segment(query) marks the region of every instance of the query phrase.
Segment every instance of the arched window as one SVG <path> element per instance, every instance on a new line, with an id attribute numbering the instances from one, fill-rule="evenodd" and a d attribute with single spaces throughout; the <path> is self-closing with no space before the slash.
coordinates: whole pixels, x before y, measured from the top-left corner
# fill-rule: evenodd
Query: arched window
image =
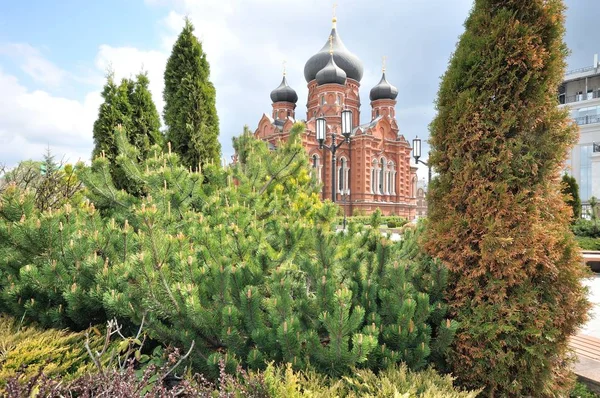
<path id="1" fill-rule="evenodd" d="M 340 165 L 338 168 L 338 191 L 339 193 L 343 193 L 345 186 L 344 178 L 346 165 L 346 159 L 341 157 L 340 161 Z"/>
<path id="2" fill-rule="evenodd" d="M 380 194 L 384 194 L 385 176 L 385 160 L 383 157 L 380 159 L 379 170 L 379 186 L 378 184 L 379 192 Z"/>
<path id="3" fill-rule="evenodd" d="M 350 187 L 349 178 L 349 168 L 347 160 L 344 156 L 340 160 L 340 165 L 337 170 L 338 174 L 338 192 L 341 193 L 348 192 Z"/>
<path id="4" fill-rule="evenodd" d="M 317 178 L 320 183 L 322 181 L 321 176 L 322 165 L 321 164 L 319 155 L 315 154 L 313 154 L 311 159 L 313 172 Z"/>
<path id="5" fill-rule="evenodd" d="M 389 161 L 388 166 L 388 189 L 390 194 L 395 195 L 396 193 L 396 174 L 395 165 L 393 161 Z"/>
<path id="6" fill-rule="evenodd" d="M 377 180 L 377 174 L 378 176 L 377 169 L 377 161 L 375 158 L 372 163 L 371 174 L 371 190 L 373 194 L 377 194 L 377 185 L 378 187 Z"/>
<path id="7" fill-rule="evenodd" d="M 291 111 L 288 110 L 287 112 L 287 116 L 288 118 L 291 117 Z"/>
<path id="8" fill-rule="evenodd" d="M 325 97 L 323 94 L 321 97 L 321 105 L 323 106 L 325 103 Z"/>

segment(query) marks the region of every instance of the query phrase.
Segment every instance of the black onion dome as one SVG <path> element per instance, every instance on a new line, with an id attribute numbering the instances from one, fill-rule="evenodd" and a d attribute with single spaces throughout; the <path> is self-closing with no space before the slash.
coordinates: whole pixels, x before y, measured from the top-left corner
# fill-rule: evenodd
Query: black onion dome
<path id="1" fill-rule="evenodd" d="M 363 75 L 363 65 L 359 58 L 348 50 L 337 33 L 335 26 L 331 32 L 333 48 L 333 52 L 335 63 L 346 73 L 347 77 L 360 82 Z M 305 65 L 304 72 L 306 81 L 309 82 L 315 79 L 318 72 L 322 70 L 328 63 L 330 58 L 330 44 L 328 40 L 321 50 L 310 58 Z"/>
<path id="2" fill-rule="evenodd" d="M 386 78 L 385 72 L 383 72 L 382 78 L 378 84 L 371 89 L 370 94 L 370 100 L 373 101 L 383 99 L 388 99 L 395 100 L 398 94 L 398 89 L 394 86 L 389 83 Z"/>
<path id="3" fill-rule="evenodd" d="M 344 85 L 346 81 L 347 76 L 346 72 L 337 65 L 334 59 L 333 55 L 330 55 L 330 59 L 324 68 L 319 71 L 316 75 L 317 84 L 320 85 L 326 84 L 333 83 Z"/>
<path id="4" fill-rule="evenodd" d="M 294 89 L 293 89 L 288 85 L 285 74 L 280 85 L 270 93 L 270 97 L 273 103 L 280 102 L 287 102 L 295 104 L 298 100 L 298 96 Z"/>

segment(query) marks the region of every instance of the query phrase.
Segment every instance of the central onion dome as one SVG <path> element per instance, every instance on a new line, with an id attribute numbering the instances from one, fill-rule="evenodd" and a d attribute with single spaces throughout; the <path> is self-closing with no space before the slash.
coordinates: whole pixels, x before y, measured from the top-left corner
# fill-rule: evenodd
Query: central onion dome
<path id="1" fill-rule="evenodd" d="M 384 71 L 381 78 L 380 82 L 371 89 L 370 94 L 370 100 L 373 101 L 383 99 L 388 99 L 395 100 L 398 94 L 398 89 L 394 86 L 389 83 L 386 78 L 385 71 Z"/>
<path id="2" fill-rule="evenodd" d="M 360 82 L 363 75 L 363 65 L 359 58 L 348 50 L 343 43 L 337 32 L 334 18 L 334 25 L 331 32 L 333 52 L 333 56 L 335 63 L 346 73 L 347 77 Z M 315 79 L 318 72 L 327 66 L 330 60 L 330 43 L 328 40 L 324 47 L 309 59 L 305 65 L 304 72 L 306 81 L 309 82 Z"/>
<path id="3" fill-rule="evenodd" d="M 270 97 L 273 103 L 280 102 L 296 103 L 298 100 L 298 96 L 294 89 L 289 86 L 287 82 L 286 76 L 284 74 L 281 84 L 275 89 L 270 93 Z"/>
<path id="4" fill-rule="evenodd" d="M 347 75 L 345 71 L 338 66 L 335 62 L 333 54 L 330 54 L 330 59 L 326 66 L 322 69 L 316 74 L 316 78 L 318 85 L 333 83 L 344 85 L 346 81 Z"/>

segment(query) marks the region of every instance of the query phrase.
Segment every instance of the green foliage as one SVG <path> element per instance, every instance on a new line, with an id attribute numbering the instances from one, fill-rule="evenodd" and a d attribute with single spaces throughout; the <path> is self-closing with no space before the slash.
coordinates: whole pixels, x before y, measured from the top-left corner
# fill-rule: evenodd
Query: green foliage
<path id="1" fill-rule="evenodd" d="M 205 398 L 220 397 L 243 398 L 285 398 L 374 397 L 475 398 L 479 392 L 463 391 L 455 387 L 451 376 L 441 376 L 431 369 L 419 372 L 411 372 L 404 366 L 394 366 L 376 374 L 369 370 L 355 370 L 353 374 L 339 379 L 323 376 L 313 372 L 296 372 L 289 365 L 285 368 L 270 364 L 264 371 L 248 372 L 238 369 L 235 374 L 225 372 L 223 363 L 216 383 L 207 382 L 202 375 L 187 376 L 173 388 L 160 382 L 169 374 L 169 367 L 178 359 L 176 355 L 171 355 L 168 365 L 154 369 L 146 369 L 141 377 L 136 377 L 132 365 L 123 371 L 115 369 L 96 375 L 86 375 L 71 381 L 59 378 L 49 379 L 43 375 L 28 385 L 11 378 L 5 391 L 8 396 L 62 396 L 175 397 L 181 396 Z"/>
<path id="2" fill-rule="evenodd" d="M 415 372 L 409 371 L 405 365 L 391 367 L 376 374 L 369 370 L 356 370 L 350 375 L 340 378 L 325 377 L 313 372 L 294 372 L 290 366 L 284 369 L 269 365 L 262 375 L 271 397 L 290 398 L 303 397 L 318 398 L 341 397 L 351 398 L 358 397 L 371 397 L 376 398 L 399 397 L 457 398 L 477 398 L 477 392 L 462 391 L 453 386 L 453 379 L 449 376 L 441 376 L 432 369 Z"/>
<path id="3" fill-rule="evenodd" d="M 585 384 L 578 382 L 575 384 L 575 388 L 571 392 L 569 396 L 572 398 L 597 398 L 600 396 L 599 395 L 589 390 Z"/>
<path id="4" fill-rule="evenodd" d="M 460 382 L 471 388 L 486 387 L 485 395 L 513 397 L 566 395 L 572 382 L 568 357 L 568 340 L 586 320 L 589 306 L 581 279 L 585 274 L 578 248 L 568 228 L 572 216 L 561 192 L 560 176 L 566 155 L 577 139 L 577 128 L 568 117 L 568 111 L 557 107 L 556 89 L 563 79 L 567 49 L 564 43 L 564 3 L 560 0 L 476 0 L 448 69 L 441 83 L 437 104 L 438 114 L 431 125 L 431 163 L 437 174 L 428 191 L 429 219 L 426 248 L 431 255 L 444 261 L 452 272 L 448 290 L 452 316 L 461 323 L 451 355 L 452 369 Z"/>
<path id="5" fill-rule="evenodd" d="M 579 187 L 576 180 L 572 175 L 564 174 L 562 178 L 562 187 L 561 191 L 565 197 L 566 203 L 572 208 L 573 220 L 575 222 L 581 218 L 581 201 L 579 195 Z"/>
<path id="6" fill-rule="evenodd" d="M 210 164 L 195 172 L 181 165 L 177 153 L 164 153 L 155 147 L 147 160 L 136 162 L 138 150 L 127 142 L 124 132 L 117 132 L 117 144 L 122 149 L 116 160 L 130 181 L 135 181 L 146 194 L 141 197 L 113 187 L 109 160 L 98 156 L 89 168 L 79 165 L 78 174 L 84 182 L 91 201 L 41 214 L 33 205 L 31 196 L 14 188 L 1 196 L 0 241 L 0 310 L 47 326 L 83 328 L 115 316 L 137 326 L 145 316 L 145 329 L 153 339 L 187 350 L 194 343 L 190 358 L 194 367 L 215 375 L 221 360 L 231 372 L 240 364 L 252 368 L 263 368 L 266 361 L 289 362 L 297 369 L 312 368 L 331 375 L 348 374 L 354 366 L 378 370 L 404 361 L 411 369 L 421 369 L 433 362 L 441 368 L 458 324 L 447 319 L 443 291 L 447 281 L 447 269 L 420 252 L 416 243 L 421 230 L 407 232 L 402 242 L 391 243 L 376 230 L 352 222 L 345 234 L 335 232 L 336 205 L 319 201 L 317 181 L 311 177 L 300 135 L 305 125 L 296 124 L 287 143 L 270 152 L 265 142 L 254 139 L 248 130 L 233 142 L 240 162 L 226 169 Z M 381 216 L 376 214 L 374 223 L 381 223 Z"/>
<path id="7" fill-rule="evenodd" d="M 131 89 L 129 93 L 128 99 L 131 106 L 131 124 L 127 131 L 128 141 L 139 150 L 138 160 L 142 160 L 148 157 L 150 149 L 153 145 L 163 146 L 163 137 L 160 131 L 160 118 L 157 110 L 152 98 L 152 94 L 149 90 L 149 80 L 146 72 L 137 74 L 135 81 L 131 82 Z"/>
<path id="8" fill-rule="evenodd" d="M 44 155 L 44 159 L 42 162 L 29 160 L 20 162 L 18 166 L 11 170 L 3 173 L 0 169 L 0 195 L 6 190 L 16 187 L 20 190 L 30 192 L 33 196 L 34 206 L 41 211 L 56 209 L 60 208 L 67 203 L 80 203 L 83 199 L 83 188 L 81 183 L 75 173 L 73 165 L 55 162 L 55 160 L 49 148 Z"/>
<path id="9" fill-rule="evenodd" d="M 49 377 L 61 377 L 66 381 L 83 375 L 93 370 L 93 364 L 84 347 L 85 333 L 72 333 L 55 329 L 43 330 L 33 327 L 20 327 L 13 319 L 0 315 L 0 386 L 4 386 L 9 379 L 20 373 L 19 377 L 21 382 L 26 382 L 34 377 L 42 370 Z M 94 334 L 90 341 L 90 347 L 95 350 L 101 346 L 102 339 Z"/>
<path id="10" fill-rule="evenodd" d="M 103 102 L 100 107 L 98 117 L 93 127 L 94 147 L 91 158 L 104 157 L 108 159 L 110 166 L 110 174 L 116 189 L 125 189 L 133 193 L 139 193 L 140 188 L 135 181 L 128 180 L 126 173 L 117 162 L 118 150 L 116 130 L 123 129 L 126 133 L 127 141 L 138 149 L 137 160 L 143 160 L 147 156 L 151 146 L 155 144 L 162 145 L 162 135 L 159 130 L 160 126 L 160 119 L 148 88 L 149 82 L 146 72 L 138 74 L 135 81 L 124 78 L 118 86 L 114 80 L 114 75 L 111 71 L 107 77 L 107 81 L 102 92 Z"/>
<path id="11" fill-rule="evenodd" d="M 194 28 L 190 20 L 186 18 L 185 25 L 174 45 L 165 70 L 165 85 L 163 96 L 165 101 L 164 112 L 164 118 L 167 129 L 167 139 L 172 145 L 173 150 L 180 155 L 182 164 L 187 168 L 197 169 L 199 165 L 203 166 L 214 163 L 220 163 L 221 146 L 218 140 L 219 130 L 219 123 L 216 108 L 216 91 L 209 79 L 210 73 L 210 68 L 201 44 L 193 33 Z"/>
<path id="12" fill-rule="evenodd" d="M 600 238 L 596 238 L 584 236 L 575 236 L 576 241 L 579 247 L 584 250 L 589 250 L 600 251 Z"/>
<path id="13" fill-rule="evenodd" d="M 386 225 L 390 228 L 398 228 L 402 227 L 408 223 L 408 220 L 398 216 L 381 216 L 380 225 Z M 348 223 L 355 223 L 365 225 L 371 225 L 371 216 L 351 216 L 346 218 Z M 343 220 L 343 217 L 336 217 L 336 223 L 341 224 Z"/>
<path id="14" fill-rule="evenodd" d="M 571 229 L 575 235 L 579 237 L 600 238 L 600 226 L 598 223 L 597 219 L 589 220 L 581 218 L 572 224 Z"/>

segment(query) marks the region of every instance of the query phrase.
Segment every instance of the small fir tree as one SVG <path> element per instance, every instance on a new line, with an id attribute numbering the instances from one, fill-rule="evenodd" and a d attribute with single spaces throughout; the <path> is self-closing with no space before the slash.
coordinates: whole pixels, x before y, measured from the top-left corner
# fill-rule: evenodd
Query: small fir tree
<path id="1" fill-rule="evenodd" d="M 564 6 L 561 0 L 476 0 L 448 69 L 442 81 L 437 102 L 438 115 L 431 125 L 431 162 L 438 174 L 428 193 L 429 208 L 428 251 L 448 264 L 451 274 L 449 289 L 451 310 L 460 324 L 451 359 L 453 372 L 465 385 L 486 388 L 487 397 L 564 396 L 570 384 L 568 340 L 585 320 L 589 304 L 580 280 L 585 274 L 578 249 L 568 228 L 570 213 L 560 191 L 560 172 L 568 150 L 577 140 L 577 131 L 566 111 L 557 107 L 556 90 L 563 76 L 567 50 L 564 43 Z"/>
<path id="2" fill-rule="evenodd" d="M 117 136 L 113 133 L 117 129 L 122 129 L 126 132 L 126 136 L 129 143 L 138 149 L 136 160 L 141 161 L 147 157 L 151 146 L 156 144 L 161 145 L 163 139 L 160 130 L 160 119 L 148 87 L 150 83 L 146 73 L 137 74 L 135 81 L 130 79 L 123 79 L 118 87 L 114 81 L 114 74 L 110 72 L 102 94 L 105 102 L 100 106 L 98 118 L 94 124 L 94 136 L 95 146 L 93 150 L 92 157 L 104 156 L 110 163 L 110 175 L 117 189 L 124 189 L 131 193 L 140 194 L 140 189 L 135 180 L 129 180 L 125 172 L 115 159 L 118 155 Z"/>
<path id="3" fill-rule="evenodd" d="M 193 33 L 194 28 L 190 20 L 186 18 L 185 25 L 177 40 L 167 63 L 164 75 L 165 79 L 165 85 L 163 96 L 165 101 L 164 112 L 164 119 L 167 129 L 167 140 L 172 143 L 173 150 L 181 156 L 181 160 L 184 166 L 196 168 L 198 166 L 220 161 L 221 146 L 218 140 L 219 132 L 219 122 L 216 109 L 216 91 L 209 79 L 210 75 L 210 68 L 201 44 Z"/>
<path id="4" fill-rule="evenodd" d="M 132 109 L 129 101 L 129 97 L 133 89 L 133 82 L 124 78 L 118 86 L 114 79 L 114 72 L 110 71 L 108 75 L 106 83 L 103 90 L 102 95 L 104 101 L 99 108 L 99 114 L 93 128 L 94 146 L 92 154 L 92 159 L 102 155 L 107 158 L 110 163 L 110 174 L 117 188 L 122 189 L 127 186 L 127 182 L 124 173 L 116 163 L 116 159 L 118 152 L 114 131 L 117 126 L 123 126 L 127 131 L 131 126 L 131 119 Z"/>
<path id="5" fill-rule="evenodd" d="M 160 118 L 149 89 L 149 80 L 146 72 L 141 72 L 136 77 L 129 95 L 129 102 L 131 106 L 131 123 L 130 130 L 127 132 L 129 143 L 139 149 L 139 160 L 145 159 L 148 155 L 150 149 L 154 144 L 162 146 L 163 142 L 162 134 L 160 131 Z"/>
<path id="6" fill-rule="evenodd" d="M 579 194 L 579 188 L 578 184 L 576 180 L 572 175 L 564 174 L 562 178 L 562 192 L 565 197 L 566 203 L 572 208 L 573 214 L 573 223 L 581 218 L 581 202 Z"/>

